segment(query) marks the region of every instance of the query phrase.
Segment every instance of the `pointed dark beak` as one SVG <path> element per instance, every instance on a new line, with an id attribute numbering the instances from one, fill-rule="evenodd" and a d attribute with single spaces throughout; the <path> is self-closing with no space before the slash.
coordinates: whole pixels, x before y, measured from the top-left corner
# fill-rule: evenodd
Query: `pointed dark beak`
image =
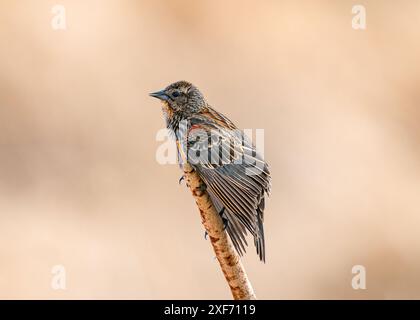
<path id="1" fill-rule="evenodd" d="M 166 101 L 169 99 L 168 95 L 166 94 L 164 90 L 160 90 L 162 91 L 159 91 L 152 93 L 149 94 L 150 96 L 161 100 Z"/>

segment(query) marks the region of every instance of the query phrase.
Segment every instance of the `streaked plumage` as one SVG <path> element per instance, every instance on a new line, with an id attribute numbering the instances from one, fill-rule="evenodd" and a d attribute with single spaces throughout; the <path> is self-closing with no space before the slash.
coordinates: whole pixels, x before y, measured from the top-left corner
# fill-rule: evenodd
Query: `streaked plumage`
<path id="1" fill-rule="evenodd" d="M 211 107 L 197 88 L 188 82 L 181 81 L 170 85 L 164 90 L 151 94 L 163 101 L 163 110 L 168 129 L 172 132 L 177 142 L 180 162 L 187 160 L 198 173 L 206 185 L 209 194 L 217 210 L 223 213 L 224 218 L 228 221 L 226 229 L 238 253 L 242 255 L 246 250 L 247 243 L 246 238 L 247 230 L 253 235 L 257 253 L 262 261 L 265 261 L 265 244 L 263 224 L 265 200 L 265 193 L 270 194 L 271 179 L 268 166 L 264 161 L 248 138 L 226 117 Z"/>

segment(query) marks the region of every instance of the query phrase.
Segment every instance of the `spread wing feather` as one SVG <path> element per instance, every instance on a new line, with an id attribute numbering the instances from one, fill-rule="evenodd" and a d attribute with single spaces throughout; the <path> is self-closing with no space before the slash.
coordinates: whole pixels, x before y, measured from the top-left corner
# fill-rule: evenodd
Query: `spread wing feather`
<path id="1" fill-rule="evenodd" d="M 227 231 L 238 253 L 242 255 L 247 245 L 246 238 L 247 230 L 253 235 L 257 253 L 261 260 L 265 261 L 265 245 L 263 223 L 265 201 L 264 196 L 270 192 L 271 179 L 268 166 L 242 131 L 238 130 L 230 120 L 210 107 L 208 107 L 202 114 L 192 116 L 189 120 L 188 134 L 184 138 L 184 142 L 187 147 L 188 160 L 199 174 L 205 183 L 209 194 L 217 210 L 221 211 L 225 207 L 224 214 L 228 222 Z"/>

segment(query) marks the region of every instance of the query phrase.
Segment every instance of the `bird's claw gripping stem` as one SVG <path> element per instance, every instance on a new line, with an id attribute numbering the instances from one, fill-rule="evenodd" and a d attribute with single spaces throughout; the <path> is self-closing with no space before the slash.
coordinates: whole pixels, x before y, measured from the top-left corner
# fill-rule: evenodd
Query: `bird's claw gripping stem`
<path id="1" fill-rule="evenodd" d="M 225 207 L 223 207 L 219 213 L 220 217 L 221 216 L 223 223 L 223 231 L 225 231 L 229 223 L 229 220 L 226 218 L 222 216 L 225 210 Z M 208 234 L 206 230 L 205 233 L 204 237 L 207 241 L 207 239 Z"/>
<path id="2" fill-rule="evenodd" d="M 182 175 L 179 180 L 179 185 L 181 185 L 181 184 L 185 179 L 185 175 Z"/>

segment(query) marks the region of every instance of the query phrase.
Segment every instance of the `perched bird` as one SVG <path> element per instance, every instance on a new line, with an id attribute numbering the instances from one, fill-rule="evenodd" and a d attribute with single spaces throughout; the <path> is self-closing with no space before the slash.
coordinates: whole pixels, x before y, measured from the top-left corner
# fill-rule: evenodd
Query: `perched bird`
<path id="1" fill-rule="evenodd" d="M 226 117 L 214 109 L 209 105 L 200 91 L 193 85 L 185 81 L 180 81 L 170 85 L 163 90 L 149 94 L 150 96 L 160 99 L 163 103 L 162 107 L 167 127 L 174 137 L 177 143 L 179 162 L 187 161 L 199 175 L 205 184 L 208 193 L 214 205 L 224 220 L 225 228 L 228 233 L 237 252 L 241 255 L 246 251 L 247 242 L 246 240 L 247 230 L 253 235 L 257 253 L 261 260 L 265 262 L 265 245 L 263 224 L 265 201 L 265 193 L 270 194 L 271 180 L 268 166 L 257 152 L 255 147 L 243 133 Z"/>

